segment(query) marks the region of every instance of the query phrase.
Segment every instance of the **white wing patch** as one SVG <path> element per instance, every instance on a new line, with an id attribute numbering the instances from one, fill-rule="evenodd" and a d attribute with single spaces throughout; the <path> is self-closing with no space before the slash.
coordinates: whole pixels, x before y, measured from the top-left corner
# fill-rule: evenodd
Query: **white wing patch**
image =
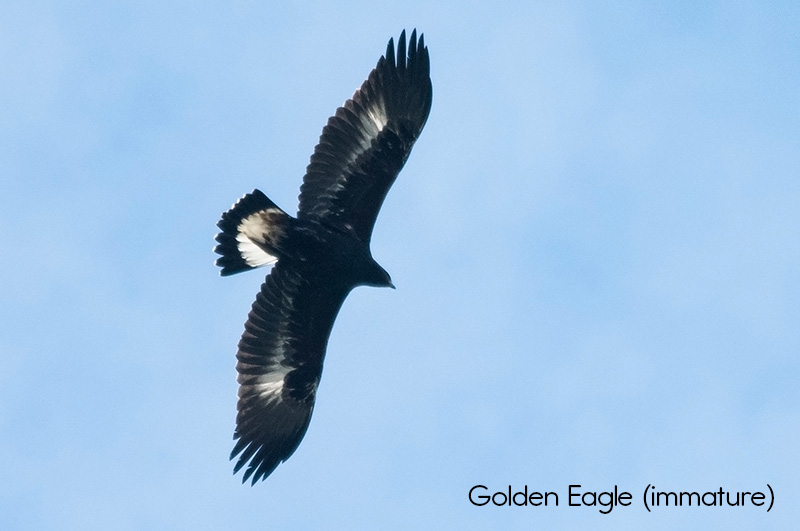
<path id="1" fill-rule="evenodd" d="M 371 148 L 373 142 L 388 124 L 388 116 L 386 111 L 384 102 L 380 100 L 373 102 L 367 107 L 363 108 L 363 112 L 355 114 L 359 119 L 359 123 L 362 133 L 359 144 L 348 157 L 347 164 L 352 164 L 365 152 Z"/>
<path id="2" fill-rule="evenodd" d="M 278 338 L 273 350 L 274 358 L 270 359 L 266 366 L 267 372 L 258 376 L 254 383 L 251 386 L 253 391 L 257 393 L 261 399 L 268 403 L 280 401 L 284 387 L 285 379 L 288 374 L 292 369 L 282 364 L 287 358 L 286 345 Z M 287 307 L 291 308 L 293 304 L 293 298 L 289 297 L 286 301 Z M 282 337 L 283 333 L 277 336 Z"/>
<path id="3" fill-rule="evenodd" d="M 288 371 L 276 371 L 263 376 L 261 381 L 252 385 L 252 389 L 257 393 L 262 400 L 267 403 L 278 401 L 280 401 L 284 385 L 284 379 Z"/>
<path id="4" fill-rule="evenodd" d="M 376 104 L 367 109 L 366 108 L 367 114 L 371 120 L 375 128 L 372 136 L 375 137 L 385 128 L 388 123 L 388 118 L 383 101 L 378 101 Z"/>

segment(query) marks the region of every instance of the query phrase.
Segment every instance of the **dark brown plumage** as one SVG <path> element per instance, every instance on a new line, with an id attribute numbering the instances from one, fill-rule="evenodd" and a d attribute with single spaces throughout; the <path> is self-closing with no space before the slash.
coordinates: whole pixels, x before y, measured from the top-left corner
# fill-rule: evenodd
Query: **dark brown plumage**
<path id="1" fill-rule="evenodd" d="M 405 32 L 401 34 L 395 54 L 394 40 L 390 40 L 385 54 L 356 93 L 329 119 L 316 146 L 301 187 L 297 217 L 289 216 L 257 189 L 239 200 L 220 220 L 216 251 L 223 276 L 274 263 L 251 309 L 237 353 L 239 396 L 234 448 L 230 459 L 238 458 L 234 473 L 247 465 L 242 481 L 264 479 L 294 452 L 308 428 L 321 375 L 327 343 L 336 316 L 349 291 L 360 285 L 393 287 L 388 273 L 372 259 L 369 245 L 375 220 L 386 195 L 404 164 L 427 119 L 432 103 L 429 57 L 422 36 L 413 31 L 407 44 Z"/>

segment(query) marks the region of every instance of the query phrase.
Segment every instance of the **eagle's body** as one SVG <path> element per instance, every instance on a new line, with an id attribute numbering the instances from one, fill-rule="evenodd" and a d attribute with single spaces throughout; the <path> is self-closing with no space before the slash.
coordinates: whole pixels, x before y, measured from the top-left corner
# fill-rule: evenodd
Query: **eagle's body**
<path id="1" fill-rule="evenodd" d="M 289 216 L 257 189 L 239 200 L 220 220 L 215 251 L 222 256 L 217 260 L 224 276 L 274 263 L 251 309 L 237 353 L 239 393 L 237 424 L 234 439 L 238 439 L 230 458 L 239 457 L 234 472 L 248 464 L 242 481 L 264 479 L 294 452 L 308 428 L 321 375 L 327 343 L 336 316 L 347 294 L 358 285 L 393 287 L 388 273 L 372 258 L 368 242 L 382 201 L 406 160 L 427 119 L 432 99 L 428 54 L 422 37 L 412 31 L 406 55 L 406 32 L 401 33 L 396 58 L 392 39 L 384 56 L 357 92 L 328 120 L 304 177 L 297 218 Z"/>

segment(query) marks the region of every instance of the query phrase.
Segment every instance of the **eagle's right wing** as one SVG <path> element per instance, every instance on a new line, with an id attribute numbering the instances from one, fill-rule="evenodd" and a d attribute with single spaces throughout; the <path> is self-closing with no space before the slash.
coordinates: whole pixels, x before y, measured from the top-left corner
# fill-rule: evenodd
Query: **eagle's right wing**
<path id="1" fill-rule="evenodd" d="M 369 242 L 375 221 L 386 194 L 402 168 L 427 119 L 432 103 L 432 89 L 428 51 L 421 35 L 418 42 L 415 29 L 409 39 L 407 51 L 405 30 L 399 37 L 396 55 L 393 40 L 389 41 L 386 53 L 358 90 L 328 121 L 312 156 L 301 188 L 298 218 L 312 219 L 343 231 L 353 233 L 364 242 Z"/>

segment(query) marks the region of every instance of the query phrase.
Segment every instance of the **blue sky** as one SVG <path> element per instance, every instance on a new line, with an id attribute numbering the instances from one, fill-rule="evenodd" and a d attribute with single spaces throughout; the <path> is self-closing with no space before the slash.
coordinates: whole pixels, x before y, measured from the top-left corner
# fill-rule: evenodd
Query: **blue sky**
<path id="1" fill-rule="evenodd" d="M 10 1 L 0 17 L 0 225 L 5 240 L 0 292 L 0 529 L 222 529 L 227 528 L 382 529 L 687 528 L 790 529 L 798 519 L 800 412 L 800 89 L 800 8 L 796 2 L 484 2 L 351 3 Z M 308 158 L 328 117 L 364 79 L 392 37 L 414 26 L 424 33 L 431 55 L 435 102 L 425 131 L 384 205 L 373 236 L 373 255 L 391 274 L 398 290 L 356 289 L 346 302 L 333 331 L 314 418 L 298 452 L 263 484 L 243 487 L 228 461 L 235 414 L 235 352 L 246 314 L 263 278 L 261 271 L 222 279 L 212 264 L 215 222 L 237 197 L 257 187 L 291 213 Z M 686 508 L 647 513 L 640 497 L 648 483 L 666 491 L 766 490 L 768 482 L 776 492 L 775 508 Z M 559 507 L 474 507 L 466 494 L 473 485 L 559 492 Z M 618 487 L 633 493 L 633 504 L 603 516 L 594 508 L 566 506 L 569 484 L 600 492 Z"/>

